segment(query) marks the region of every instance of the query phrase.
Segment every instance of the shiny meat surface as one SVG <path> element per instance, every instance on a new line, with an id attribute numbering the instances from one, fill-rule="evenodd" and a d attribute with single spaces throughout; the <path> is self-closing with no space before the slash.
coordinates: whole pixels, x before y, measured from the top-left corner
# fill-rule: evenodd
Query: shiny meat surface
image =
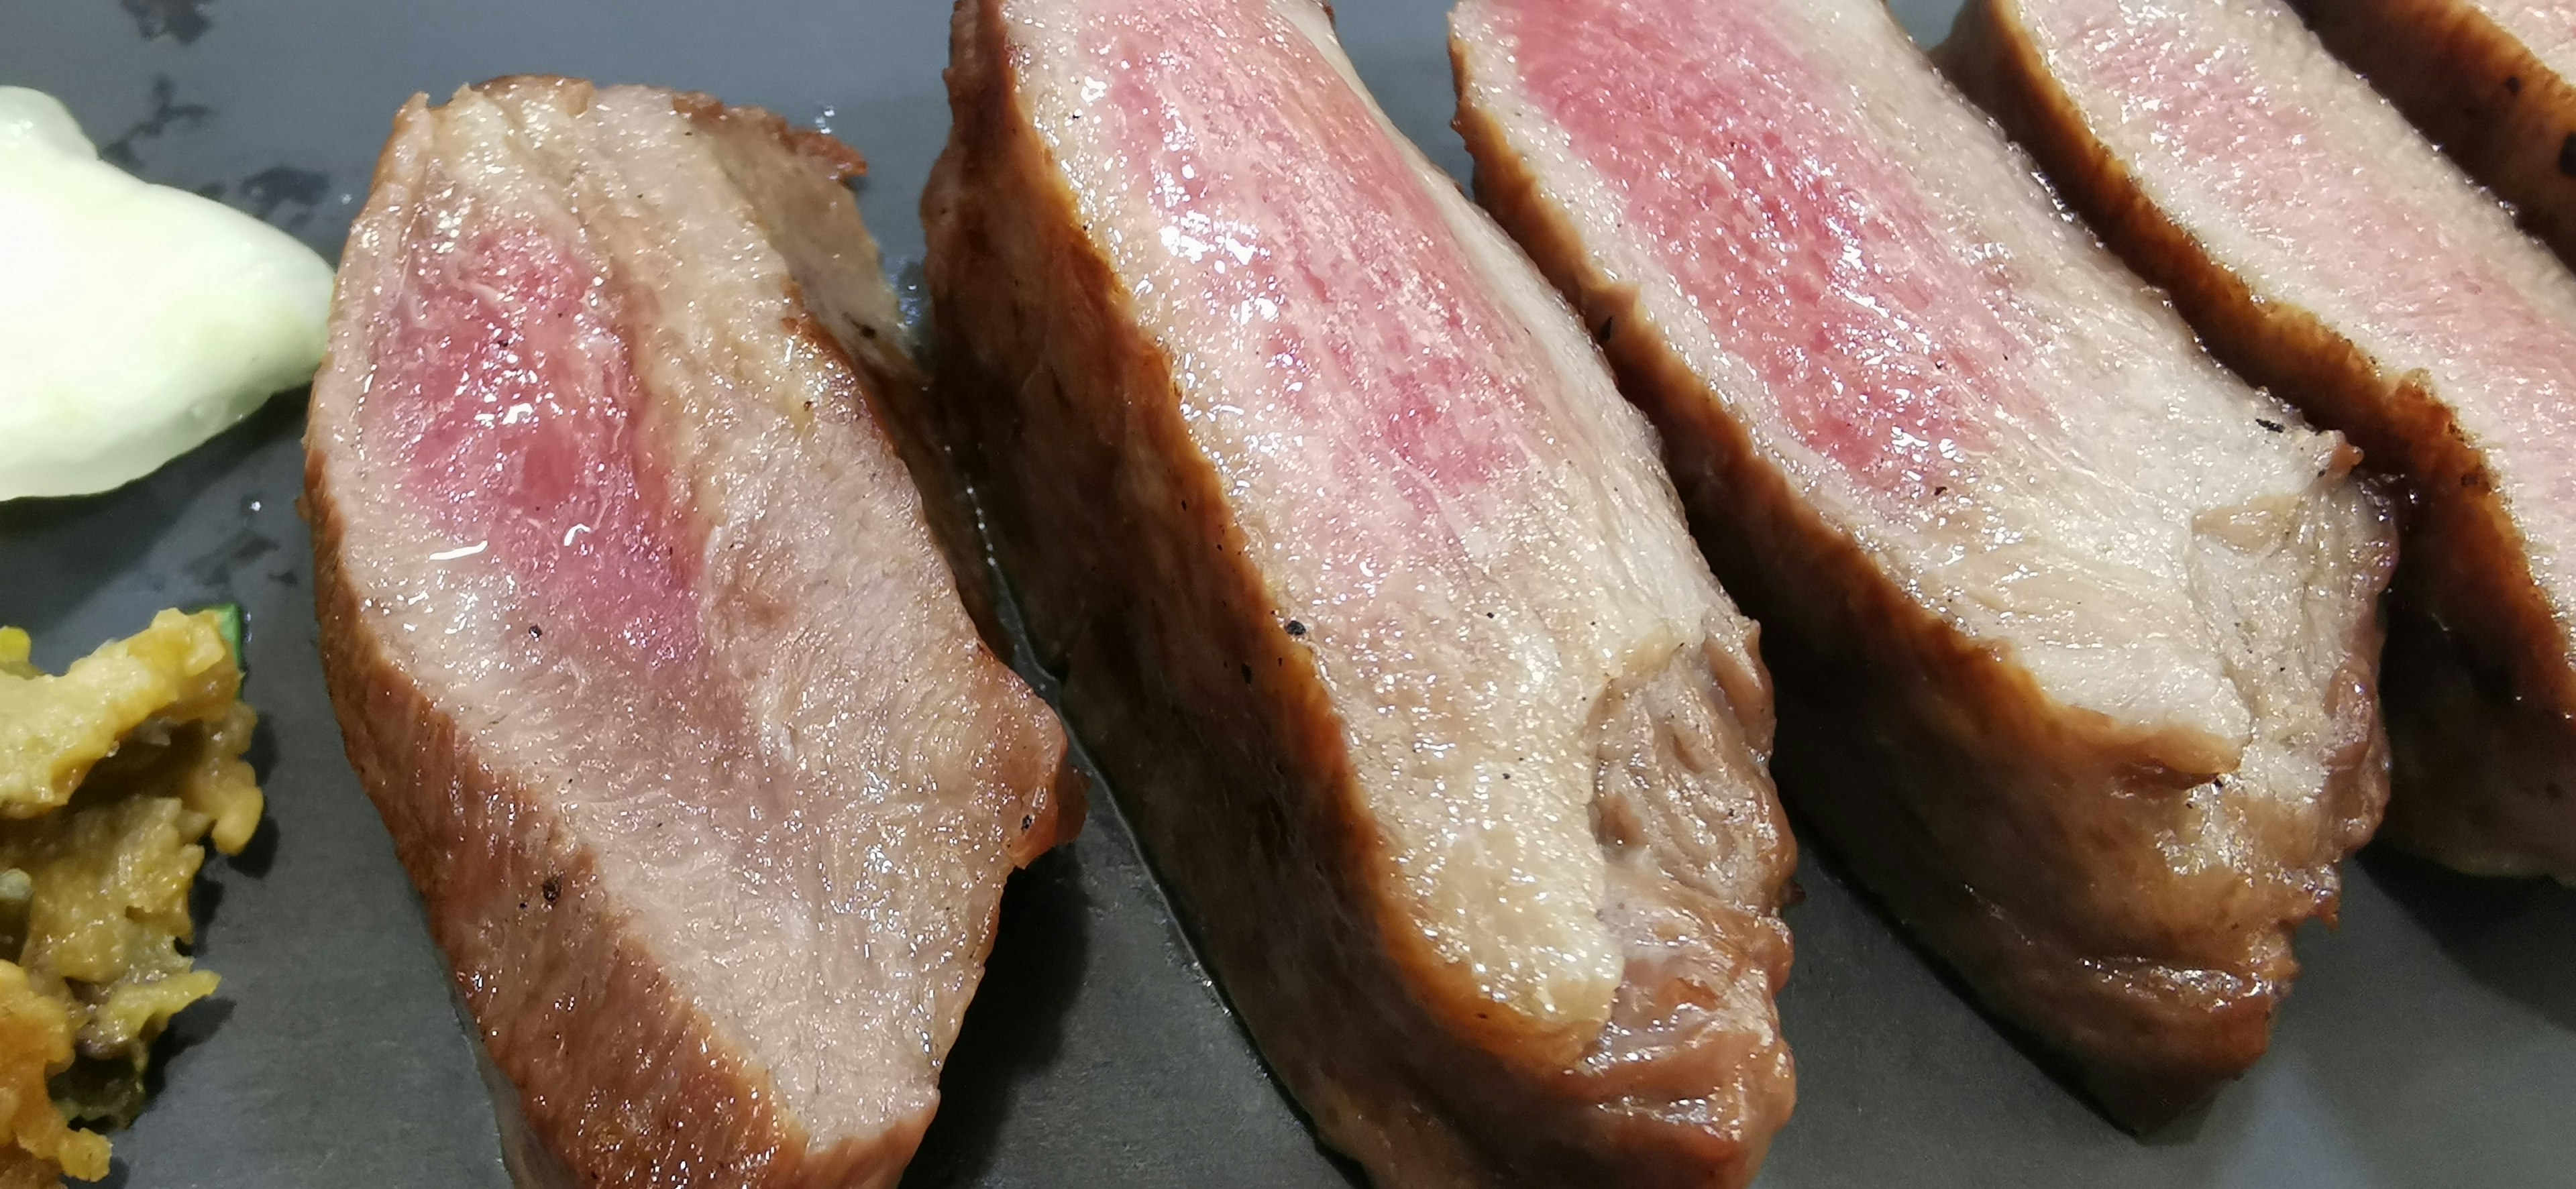
<path id="1" fill-rule="evenodd" d="M 1711 561 L 1765 624 L 1790 705 L 1784 786 L 1878 896 L 1998 1009 L 2074 1060 L 2084 1083 L 2124 1122 L 2156 1124 L 2256 1059 L 2292 974 L 2290 932 L 2334 905 L 2335 863 L 2375 826 L 2384 780 L 2371 694 L 2378 628 L 2371 609 L 2390 555 L 2382 510 L 2346 476 L 2352 452 L 2218 370 L 2153 294 L 2074 230 L 1989 126 L 1948 90 L 1878 3 L 1838 0 L 1468 0 L 1452 20 L 1462 116 L 1481 196 L 1583 310 L 1632 396 L 1655 417 Z"/>
<path id="2" fill-rule="evenodd" d="M 2209 339 L 2249 374 L 2355 436 L 2374 463 L 2409 479 L 2421 506 L 2408 540 L 2387 689 L 2397 777 L 2390 834 L 2469 871 L 2576 875 L 2576 806 L 2562 791 L 2576 776 L 2576 648 L 2566 627 L 2576 611 L 2576 280 L 2319 43 L 2277 0 L 2021 0 L 1988 6 L 1994 59 L 2011 62 L 2027 98 L 1997 103 L 2068 147 L 2042 153 L 2092 205 L 2139 209 L 2138 224 L 2112 237 L 2175 290 Z M 2097 154 L 2120 164 L 2120 177 L 2064 166 Z"/>
<path id="3" fill-rule="evenodd" d="M 1765 770 L 1770 704 L 1751 634 L 1691 546 L 1645 425 L 1623 402 L 1567 311 L 1489 223 L 1391 128 L 1355 79 L 1312 0 L 970 0 L 958 9 L 951 83 L 956 131 L 925 199 L 943 390 L 931 417 L 978 488 L 1043 657 L 1066 672 L 1068 707 L 1205 936 L 1230 996 L 1325 1135 L 1390 1185 L 1518 1183 L 1530 1176 L 1679 1184 L 1740 1183 L 1790 1105 L 1790 1070 L 1769 1001 L 1789 961 L 1777 910 L 1792 857 Z"/>
<path id="4" fill-rule="evenodd" d="M 874 249 L 840 180 L 860 167 L 848 149 L 759 112 L 663 91 L 524 77 L 461 90 L 447 106 L 404 109 L 346 253 L 307 439 L 324 657 L 352 761 L 383 814 L 496 1062 L 518 1087 L 533 1126 L 584 1184 L 891 1184 L 935 1106 L 938 1069 L 980 972 L 1004 878 L 1079 822 L 1079 787 L 1062 780 L 1064 738 L 1048 711 L 976 636 L 875 405 L 918 383 Z"/>
<path id="5" fill-rule="evenodd" d="M 2507 0 L 2291 0 L 2326 45 L 2408 115 L 2459 166 L 2513 206 L 2521 224 L 2569 260 L 2576 260 L 2576 152 L 2569 139 L 2576 125 L 2576 4 Z"/>

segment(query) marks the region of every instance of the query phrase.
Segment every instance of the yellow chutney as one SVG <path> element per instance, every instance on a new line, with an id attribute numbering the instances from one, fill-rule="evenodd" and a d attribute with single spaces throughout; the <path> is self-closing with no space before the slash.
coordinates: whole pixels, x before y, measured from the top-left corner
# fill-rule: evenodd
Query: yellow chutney
<path id="1" fill-rule="evenodd" d="M 256 828 L 264 803 L 245 753 L 257 716 L 238 700 L 241 678 L 234 625 L 225 612 L 186 613 L 162 611 L 144 632 L 102 647 L 55 677 L 29 664 L 29 636 L 17 628 L 0 628 L 0 1130 L 0 1189 L 44 1189 L 64 1176 L 97 1180 L 109 1171 L 109 1143 L 100 1131 L 129 1123 L 142 1106 L 149 1046 L 176 1012 L 215 989 L 217 976 L 196 969 L 182 947 L 194 937 L 188 901 L 208 837 L 225 854 L 238 853 Z"/>

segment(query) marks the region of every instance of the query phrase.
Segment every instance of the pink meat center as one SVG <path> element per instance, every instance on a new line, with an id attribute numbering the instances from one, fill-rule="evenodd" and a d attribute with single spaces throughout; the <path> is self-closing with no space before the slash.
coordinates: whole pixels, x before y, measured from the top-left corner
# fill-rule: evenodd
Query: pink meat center
<path id="1" fill-rule="evenodd" d="M 2481 252 L 2449 242 L 2441 219 L 2387 184 L 2367 148 L 2305 110 L 2295 92 L 2265 82 L 2252 46 L 2210 45 L 2200 24 L 2167 6 L 2102 2 L 2038 6 L 2052 25 L 2050 38 L 2122 108 L 2124 118 L 2152 120 L 2157 148 L 2185 192 L 2219 204 L 2258 239 L 2289 247 L 2319 285 L 2356 300 L 2375 331 L 2414 346 L 2421 357 L 2439 361 L 2447 380 L 2481 393 L 2524 442 L 2561 444 L 2526 459 L 2521 473 L 2563 506 L 2576 501 L 2576 470 L 2567 460 L 2576 443 L 2576 335 L 2534 307 Z"/>
<path id="2" fill-rule="evenodd" d="M 605 307 L 598 274 L 570 246 L 526 226 L 502 224 L 449 240 L 435 235 L 414 237 L 407 252 L 390 332 L 377 338 L 370 402 L 398 445 L 404 491 L 446 532 L 456 561 L 485 552 L 568 627 L 624 643 L 651 664 L 676 660 L 696 650 L 699 639 L 690 591 L 694 552 L 638 418 L 644 402 L 626 344 Z"/>
<path id="3" fill-rule="evenodd" d="M 1722 346 L 1752 366 L 1794 437 L 1851 473 L 1863 488 L 1916 501 L 1953 479 L 1967 457 L 1985 447 L 1981 419 L 2000 406 L 2036 421 L 2044 411 L 2008 360 L 2037 335 L 2014 306 L 2005 278 L 1952 250 L 1905 168 L 1878 150 L 1833 103 L 1843 85 L 1821 73 L 1764 22 L 1763 5 L 1743 0 L 1673 0 L 1578 4 L 1555 0 L 1503 0 L 1492 6 L 1497 29 L 1514 43 L 1526 92 L 1619 198 L 1626 232 L 1641 241 L 1710 324 Z"/>
<path id="4" fill-rule="evenodd" d="M 1119 181 L 1156 219 L 1168 270 L 1215 323 L 1205 341 L 1234 343 L 1233 349 L 1179 361 L 1186 386 L 1206 399 L 1249 409 L 1264 424 L 1312 428 L 1408 486 L 1418 504 L 1480 484 L 1518 457 L 1520 433 L 1536 418 L 1527 386 L 1541 370 L 1483 285 L 1409 161 L 1314 46 L 1262 4 L 1217 0 L 1103 8 L 1082 49 L 1107 75 L 1103 97 L 1084 111 L 1104 120 L 1132 163 Z"/>

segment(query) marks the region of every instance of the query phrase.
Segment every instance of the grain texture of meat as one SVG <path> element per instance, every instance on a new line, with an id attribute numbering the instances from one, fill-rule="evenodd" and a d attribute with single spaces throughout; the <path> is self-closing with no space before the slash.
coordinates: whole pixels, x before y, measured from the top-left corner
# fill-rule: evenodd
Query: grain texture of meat
<path id="1" fill-rule="evenodd" d="M 1452 46 L 1478 194 L 1577 304 L 1633 397 L 1657 421 L 1692 520 L 1720 577 L 1762 622 L 1783 695 L 1782 791 L 1887 907 L 1996 1010 L 2072 1061 L 2079 1079 L 2124 1123 L 2151 1127 L 2255 1061 L 2295 972 L 2291 933 L 2336 905 L 2338 864 L 2377 824 L 2386 779 L 2371 691 L 2389 543 L 2383 510 L 2347 474 L 2353 451 L 2217 368 L 2155 296 L 2070 224 L 1993 128 L 1950 91 L 1876 0 L 1468 0 L 1454 13 Z"/>
<path id="2" fill-rule="evenodd" d="M 2292 0 L 2327 46 L 2364 75 L 2466 171 L 2515 207 L 2523 225 L 2569 260 L 2576 261 L 2576 5 L 2562 0 Z"/>
<path id="3" fill-rule="evenodd" d="M 580 1185 L 871 1186 L 893 1184 L 936 1104 L 938 1071 L 981 970 L 1005 874 L 1076 828 L 1081 808 L 1060 729 L 1040 700 L 990 652 L 963 609 L 878 407 L 919 383 L 877 255 L 842 180 L 860 167 L 850 150 L 763 113 L 660 90 L 519 77 L 463 90 L 441 109 L 416 99 L 402 111 L 346 250 L 306 441 L 323 657 L 351 760 L 387 825 L 494 1061 L 518 1089 L 526 1118 Z"/>
<path id="4" fill-rule="evenodd" d="M 2278 0 L 1997 0 L 1972 7 L 1958 38 L 1960 72 L 2024 138 L 2105 236 L 2173 297 L 2225 360 L 2359 442 L 2372 463 L 2406 480 L 2416 502 L 2395 587 L 2384 690 L 2395 767 L 2388 836 L 2468 872 L 2576 876 L 2576 596 L 2576 280 L 2310 34 Z"/>
<path id="5" fill-rule="evenodd" d="M 930 417 L 975 485 L 1043 661 L 1064 673 L 1068 718 L 1098 756 L 1265 1054 L 1326 1136 L 1387 1185 L 1741 1185 L 1790 1107 L 1792 1071 L 1771 1004 L 1790 957 L 1778 910 L 1794 857 L 1765 769 L 1771 703 L 1752 634 L 1695 553 L 1645 424 L 1625 403 L 1565 307 L 1471 203 L 1394 131 L 1356 80 L 1315 0 L 967 0 L 957 8 L 950 81 L 955 130 L 924 200 L 942 379 Z"/>

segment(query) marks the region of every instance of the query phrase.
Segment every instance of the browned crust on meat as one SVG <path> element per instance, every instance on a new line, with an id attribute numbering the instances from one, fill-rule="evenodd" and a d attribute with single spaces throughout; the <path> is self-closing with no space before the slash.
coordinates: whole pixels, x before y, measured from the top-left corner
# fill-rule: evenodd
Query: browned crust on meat
<path id="1" fill-rule="evenodd" d="M 859 151 L 829 133 L 791 125 L 779 115 L 755 106 L 729 106 L 702 92 L 680 92 L 673 95 L 674 109 L 701 124 L 749 127 L 807 161 L 833 181 L 846 181 L 866 175 L 868 163 Z"/>
<path id="2" fill-rule="evenodd" d="M 1063 675 L 1066 715 L 1102 764 L 1264 1055 L 1328 1140 L 1389 1186 L 1493 1186 L 1536 1183 L 1726 1186 L 1748 1181 L 1777 1118 L 1755 1115 L 1733 1136 L 1649 1117 L 1594 1118 L 1571 1071 L 1533 1069 L 1526 1054 L 1506 1055 L 1474 1021 L 1450 1017 L 1406 960 L 1370 859 L 1381 842 L 1359 805 L 1337 717 L 1306 649 L 1286 633 L 1218 484 L 1178 413 L 1170 362 L 1137 328 L 1123 285 L 1072 215 L 1074 205 L 999 55 L 1000 0 L 960 0 L 952 32 L 952 137 L 923 198 L 937 326 L 938 380 L 926 417 L 984 491 L 993 547 L 1021 597 L 1041 663 Z M 1787 967 L 1784 953 L 1748 955 L 1775 975 Z M 1033 487 L 1052 496 L 1011 498 L 1011 487 Z"/>
<path id="3" fill-rule="evenodd" d="M 599 879 L 595 858 L 568 830 L 548 798 L 478 758 L 471 729 L 433 702 L 393 657 L 342 564 L 346 530 L 325 451 L 309 441 L 302 510 L 312 529 L 321 657 L 348 758 L 388 829 L 491 1060 L 518 1090 L 515 1110 L 573 1183 L 587 1187 L 718 1184 L 775 1189 L 843 1189 L 894 1184 L 917 1146 L 931 1112 L 893 1120 L 881 1134 L 822 1143 L 779 1100 L 768 1071 L 663 973 L 663 962 L 634 934 Z M 1078 829 L 1083 811 L 1082 777 L 1059 753 L 1054 770 L 1010 773 L 1015 788 L 1046 788 L 1027 804 L 1028 824 L 1008 832 L 1011 864 L 1019 867 Z M 858 165 L 857 158 L 756 108 L 728 109 L 702 96 L 678 96 L 674 106 L 700 120 L 751 120 L 826 175 Z M 835 332 L 809 317 L 793 330 L 849 364 L 861 400 L 877 385 L 919 384 L 919 371 L 890 336 L 883 357 L 853 352 Z M 401 149 L 431 115 L 424 96 L 413 96 L 373 174 L 373 192 L 401 196 L 419 189 Z M 577 108 L 589 102 L 590 83 L 551 76 L 511 76 L 479 85 L 487 93 L 534 87 L 562 94 Z M 352 235 L 342 269 L 368 269 L 360 237 Z M 882 434 L 876 410 L 853 429 Z"/>
<path id="4" fill-rule="evenodd" d="M 923 510 L 933 538 L 947 562 L 962 601 L 989 648 L 1007 657 L 1013 646 L 997 612 L 991 569 L 962 481 L 938 444 L 905 431 L 917 419 L 903 412 L 921 401 L 929 380 L 905 346 L 907 331 L 902 324 L 846 310 L 816 311 L 793 280 L 790 294 L 807 313 L 784 328 L 864 377 L 856 398 L 869 409 L 859 431 L 888 440 L 923 497 Z M 672 92 L 669 97 L 674 110 L 709 132 L 709 147 L 746 188 L 758 185 L 760 173 L 778 167 L 775 158 L 740 151 L 743 144 L 764 141 L 784 150 L 797 166 L 837 183 L 864 176 L 868 165 L 859 151 L 822 131 L 797 127 L 775 113 L 750 105 L 733 106 L 701 92 Z M 587 80 L 550 75 L 521 74 L 495 77 L 465 89 L 499 98 L 530 90 L 575 112 L 586 110 L 597 88 Z M 843 189 L 830 197 L 837 209 L 819 223 L 847 223 L 853 242 L 866 239 L 852 195 Z M 1074 796 L 1063 837 L 1069 839 L 1081 823 L 1084 788 L 1077 771 L 1057 778 L 1058 792 Z M 784 212 L 758 211 L 774 235 Z M 1034 840 L 1052 846 L 1042 830 Z"/>
<path id="5" fill-rule="evenodd" d="M 2533 802 L 2562 801 L 2576 764 L 2576 672 L 2567 665 L 2568 645 L 2529 566 L 2527 543 L 2509 515 L 2483 459 L 2422 372 L 2392 373 L 2304 307 L 2258 295 L 2152 201 L 2047 72 L 2027 32 L 2002 0 L 1971 0 L 1940 55 L 1944 68 L 2036 158 L 2068 202 L 2143 278 L 2165 290 L 2219 359 L 2360 445 L 2367 465 L 2402 482 L 2411 498 L 2402 565 L 2392 588 L 2387 709 L 2395 776 L 2385 836 L 2464 870 L 2510 875 L 2548 869 L 2549 856 L 2516 855 L 2519 838 L 2498 831 Z M 2576 869 L 2576 856 L 2555 856 L 2557 864 Z"/>
<path id="6" fill-rule="evenodd" d="M 2326 44 L 2402 110 L 2461 167 L 2515 206 L 2522 225 L 2571 261 L 2576 261 L 2576 87 L 2540 60 L 2519 39 L 2464 0 L 2290 0 Z"/>
<path id="7" fill-rule="evenodd" d="M 1705 384 L 1643 312 L 1636 289 L 1592 268 L 1576 228 L 1547 196 L 1492 114 L 1473 103 L 1466 46 L 1452 41 L 1461 104 L 1456 124 L 1475 163 L 1475 193 L 1584 315 L 1628 393 L 1656 424 L 1695 531 L 1726 589 L 1768 627 L 1765 653 L 1781 683 L 1783 741 L 1777 765 L 1784 797 L 1829 838 L 1888 911 L 1962 974 L 1988 1005 L 2073 1061 L 2077 1080 L 2125 1125 L 2144 1130 L 2165 1124 L 2250 1066 L 2266 1050 L 2272 1018 L 2296 971 L 2288 941 L 2301 921 L 2334 912 L 2332 863 L 2368 838 L 2386 789 L 2368 671 L 2378 646 L 2377 623 L 2365 615 L 2352 649 L 2361 695 L 2331 709 L 2346 738 L 2325 793 L 2331 854 L 2282 857 L 2285 864 L 2327 864 L 2326 886 L 2313 898 L 2275 911 L 2223 906 L 2224 925 L 2188 932 L 2152 912 L 2153 894 L 2117 879 L 2180 814 L 2186 792 L 2218 775 L 2173 741 L 2107 729 L 2100 715 L 2056 704 L 2011 660 L 1968 638 L 1899 588 L 1851 536 L 1823 521 L 1708 394 Z M 2020 920 L 2003 903 L 2070 908 L 2054 921 Z M 2031 854 L 2096 856 L 2097 862 L 2025 862 Z"/>
<path id="8" fill-rule="evenodd" d="M 343 526 L 319 452 L 308 458 L 305 507 L 312 524 L 321 654 L 349 759 L 392 836 L 398 855 L 422 896 L 431 933 L 449 957 L 458 989 L 475 1014 L 494 1060 L 518 1087 L 527 1119 L 587 1186 L 668 1185 L 674 1169 L 700 1170 L 705 1182 L 781 1188 L 890 1184 L 916 1145 L 927 1117 L 900 1123 L 872 1143 L 848 1141 L 817 1149 L 800 1123 L 777 1108 L 768 1076 L 669 983 L 643 942 L 629 934 L 597 882 L 593 864 L 543 804 L 513 778 L 479 763 L 463 730 L 425 697 L 377 639 L 338 563 Z"/>
<path id="9" fill-rule="evenodd" d="M 2504 510 L 2482 460 L 2420 373 L 2392 374 L 2306 309 L 2261 297 L 2160 209 L 2104 144 L 2041 63 L 2036 48 L 1999 0 L 1972 0 L 1941 52 L 1944 69 L 2033 155 L 2071 206 L 2146 280 L 2164 290 L 2223 362 L 2353 439 L 2372 468 L 2405 477 L 2418 501 L 2402 584 L 2420 588 L 2446 622 L 2468 622 L 2516 685 L 2561 707 L 2576 708 L 2576 694 L 2554 623 L 2528 567 L 2526 544 Z"/>
<path id="10" fill-rule="evenodd" d="M 1277 880 L 1269 945 L 1227 932 L 1249 904 L 1196 905 L 1230 992 L 1282 1075 L 1331 1136 L 1348 1123 L 1311 1059 L 1268 1035 L 1267 1024 L 1298 1002 L 1365 1003 L 1348 989 L 1369 977 L 1348 969 L 1371 922 L 1314 918 L 1312 905 L 1352 903 L 1361 846 L 1336 731 L 1309 660 L 1280 629 L 1257 633 L 1248 627 L 1278 617 L 1226 611 L 1270 606 L 1213 477 L 1177 418 L 1152 399 L 1127 402 L 1122 423 L 1100 426 L 1074 404 L 1062 376 L 1115 375 L 1137 393 L 1169 390 L 1168 363 L 1134 332 L 1109 263 L 1064 219 L 1020 216 L 1071 208 L 1004 70 L 983 46 L 1000 38 L 998 5 L 965 0 L 955 13 L 948 78 L 954 129 L 922 200 L 936 323 L 938 432 L 971 473 L 988 476 L 1014 466 L 1071 476 L 1056 488 L 1099 493 L 1086 508 L 988 500 L 988 532 L 1020 595 L 1041 663 L 1064 676 L 1067 715 L 1111 774 L 1166 876 L 1183 887 L 1229 891 L 1237 881 Z M 1205 663 L 1165 664 L 1147 621 L 1193 628 L 1208 645 Z M 1203 794 L 1257 828 L 1233 832 L 1203 829 L 1181 802 Z M 1121 535 L 1128 509 L 1147 504 L 1179 524 L 1171 534 Z M 1091 574 L 1035 563 L 1040 542 L 1052 539 L 1060 551 L 1099 562 Z M 1044 370 L 1024 381 L 1036 397 L 1011 400 L 1011 361 L 1040 358 Z M 996 343 L 1007 330 L 1039 336 L 1036 342 Z M 1193 718 L 1203 739 L 1173 738 Z M 1135 636 L 1112 639 L 1105 623 L 1127 625 Z M 1169 744 L 1160 766 L 1136 762 Z"/>
<path id="11" fill-rule="evenodd" d="M 1000 616 L 994 574 L 963 478 L 941 443 L 916 430 L 930 379 L 907 347 L 908 330 L 892 318 L 899 310 L 865 311 L 818 307 L 793 278 L 788 290 L 799 315 L 786 329 L 819 355 L 837 361 L 862 380 L 848 391 L 851 401 L 864 409 L 851 428 L 884 443 L 902 462 L 920 497 L 922 513 L 962 603 L 990 651 L 1005 658 L 1015 647 Z M 739 153 L 733 133 L 743 132 L 787 150 L 801 166 L 837 183 L 865 173 L 860 154 L 826 133 L 794 126 L 761 107 L 727 106 L 703 94 L 685 93 L 674 96 L 675 109 L 714 132 L 716 153 L 747 191 L 758 186 L 757 172 L 775 161 Z M 1006 773 L 1010 787 L 1039 790 L 1026 807 L 1026 824 L 1010 832 L 1008 858 L 1015 870 L 1078 834 L 1087 812 L 1088 781 L 1060 747 L 1052 771 Z M 754 208 L 773 237 L 786 225 L 812 226 L 873 248 L 850 191 L 836 186 L 827 193 L 832 210 L 825 215 Z M 998 902 L 981 935 L 989 941 L 998 918 Z M 790 251 L 791 267 L 802 270 L 801 253 Z"/>
<path id="12" fill-rule="evenodd" d="M 999 615 L 993 573 L 963 480 L 940 444 L 912 431 L 929 379 L 904 346 L 908 330 L 902 325 L 866 317 L 857 311 L 832 310 L 819 317 L 811 313 L 789 329 L 817 347 L 848 362 L 867 379 L 858 392 L 869 411 L 862 430 L 886 438 L 921 493 L 925 519 L 955 581 L 961 599 L 988 646 L 1005 657 L 1014 647 Z M 866 164 L 858 152 L 827 133 L 792 126 L 778 115 L 756 107 L 731 107 L 701 93 L 676 94 L 674 108 L 700 125 L 719 132 L 742 132 L 784 148 L 807 168 L 839 182 L 864 175 Z M 1077 770 L 1064 766 L 1045 812 L 1053 814 L 1066 795 L 1070 797 L 1062 838 L 1071 838 L 1082 820 L 1084 787 Z M 718 154 L 736 174 L 756 172 L 773 164 L 737 153 L 733 136 L 715 139 Z M 854 226 L 858 218 L 853 198 L 844 190 L 833 194 L 832 201 Z M 1054 844 L 1040 831 L 1033 855 Z"/>

